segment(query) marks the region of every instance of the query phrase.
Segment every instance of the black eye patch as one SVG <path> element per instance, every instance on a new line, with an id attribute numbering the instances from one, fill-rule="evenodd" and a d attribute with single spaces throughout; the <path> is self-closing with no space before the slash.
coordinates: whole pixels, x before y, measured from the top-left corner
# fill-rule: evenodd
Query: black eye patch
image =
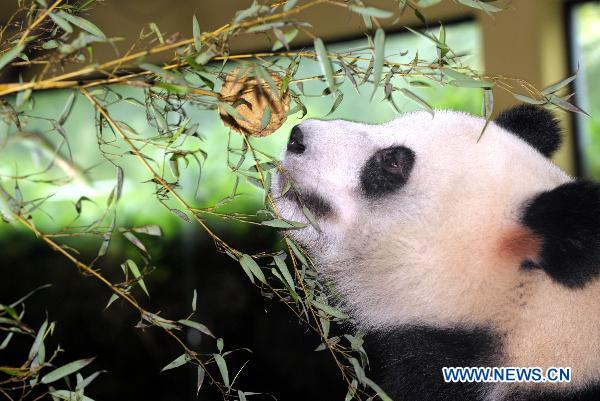
<path id="1" fill-rule="evenodd" d="M 403 146 L 396 146 L 376 151 L 365 164 L 360 175 L 360 182 L 364 195 L 369 198 L 376 198 L 398 190 L 407 182 L 415 161 L 415 153 L 410 149 Z"/>

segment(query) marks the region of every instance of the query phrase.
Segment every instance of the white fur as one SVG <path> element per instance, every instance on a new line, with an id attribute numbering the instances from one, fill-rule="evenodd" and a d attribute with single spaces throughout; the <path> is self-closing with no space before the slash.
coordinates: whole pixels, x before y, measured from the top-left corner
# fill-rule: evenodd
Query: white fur
<path id="1" fill-rule="evenodd" d="M 286 154 L 282 164 L 300 192 L 315 192 L 332 204 L 333 215 L 320 220 L 321 234 L 311 227 L 291 232 L 292 236 L 309 250 L 323 275 L 333 281 L 342 295 L 344 304 L 360 325 L 366 328 L 381 328 L 420 323 L 438 326 L 464 325 L 468 326 L 485 325 L 496 328 L 509 339 L 505 356 L 505 366 L 573 366 L 575 384 L 582 384 L 600 376 L 600 280 L 583 289 L 571 290 L 554 283 L 542 271 L 524 271 L 518 268 L 521 261 L 503 254 L 501 245 L 505 237 L 521 227 L 518 220 L 525 202 L 540 191 L 549 190 L 572 179 L 537 151 L 516 136 L 491 123 L 478 141 L 484 122 L 481 118 L 453 111 L 436 111 L 434 118 L 424 112 L 411 113 L 381 125 L 369 125 L 341 120 L 329 121 L 308 120 L 301 124 L 306 150 L 302 155 Z M 399 144 L 415 152 L 415 164 L 406 185 L 396 193 L 375 201 L 363 198 L 358 180 L 361 168 L 376 150 Z M 276 204 L 284 217 L 299 221 L 306 221 L 295 202 L 281 197 Z M 280 176 L 274 183 L 274 194 L 280 194 L 284 179 Z"/>

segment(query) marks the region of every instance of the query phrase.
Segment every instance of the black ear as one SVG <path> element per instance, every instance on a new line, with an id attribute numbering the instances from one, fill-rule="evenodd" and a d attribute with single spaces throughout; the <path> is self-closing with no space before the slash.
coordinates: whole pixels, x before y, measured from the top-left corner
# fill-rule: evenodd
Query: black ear
<path id="1" fill-rule="evenodd" d="M 600 185 L 587 181 L 581 180 L 562 185 L 550 191 L 544 192 L 538 195 L 527 204 L 521 221 L 535 233 L 543 239 L 539 261 L 532 265 L 543 269 L 557 282 L 572 288 L 580 288 L 600 275 Z"/>
<path id="2" fill-rule="evenodd" d="M 527 104 L 523 104 L 504 111 L 495 121 L 496 124 L 520 137 L 547 157 L 551 156 L 560 146 L 561 142 L 561 131 L 558 119 L 549 111 L 543 108 Z"/>

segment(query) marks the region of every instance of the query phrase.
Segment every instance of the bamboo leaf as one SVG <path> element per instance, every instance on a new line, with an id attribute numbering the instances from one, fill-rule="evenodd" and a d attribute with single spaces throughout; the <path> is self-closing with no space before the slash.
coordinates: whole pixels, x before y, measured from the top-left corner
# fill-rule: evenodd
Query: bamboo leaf
<path id="1" fill-rule="evenodd" d="M 42 384 L 48 384 L 52 383 L 80 370 L 91 363 L 95 358 L 90 358 L 86 359 L 83 359 L 71 362 L 56 369 L 43 376 L 41 380 Z"/>
<path id="2" fill-rule="evenodd" d="M 125 268 L 129 269 L 138 283 L 142 289 L 146 294 L 148 297 L 150 296 L 139 269 L 137 265 L 133 260 L 129 259 L 123 264 Z"/>
<path id="3" fill-rule="evenodd" d="M 283 10 L 287 12 L 288 11 L 294 7 L 297 2 L 297 0 L 287 0 L 285 4 L 284 5 Z"/>
<path id="4" fill-rule="evenodd" d="M 328 116 L 336 111 L 339 106 L 342 102 L 343 98 L 343 94 L 341 91 L 337 93 L 333 104 L 332 105 L 331 109 L 329 111 L 325 116 Z"/>
<path id="5" fill-rule="evenodd" d="M 275 262 L 275 263 L 282 275 L 288 285 L 291 289 L 295 289 L 295 284 L 293 279 L 290 273 L 284 260 L 279 256 L 274 256 L 273 258 Z"/>
<path id="6" fill-rule="evenodd" d="M 198 395 L 204 381 L 205 377 L 205 370 L 200 366 L 198 366 L 197 371 L 197 395 Z"/>
<path id="7" fill-rule="evenodd" d="M 162 372 L 176 368 L 181 366 L 187 363 L 190 359 L 188 355 L 186 354 L 182 354 L 160 370 Z"/>
<path id="8" fill-rule="evenodd" d="M 516 99 L 525 103 L 527 103 L 537 105 L 542 105 L 547 103 L 547 100 L 543 99 L 543 100 L 531 98 L 531 97 L 526 96 L 518 94 L 513 94 L 513 95 Z"/>
<path id="9" fill-rule="evenodd" d="M 231 386 L 230 385 L 229 376 L 227 365 L 225 360 L 222 355 L 218 354 L 213 354 L 213 356 L 217 365 L 223 380 L 223 384 L 227 387 Z"/>
<path id="10" fill-rule="evenodd" d="M 256 277 L 260 281 L 265 284 L 267 283 L 264 274 L 261 269 L 251 256 L 246 254 L 242 254 L 239 258 L 239 262 L 246 273 L 250 272 L 251 273 L 250 277 L 253 282 L 252 276 Z"/>
<path id="11" fill-rule="evenodd" d="M 54 13 L 50 13 L 49 15 L 52 20 L 62 29 L 67 33 L 71 34 L 73 31 L 73 29 L 70 23 L 63 18 L 59 16 L 60 15 Z"/>
<path id="12" fill-rule="evenodd" d="M 374 50 L 373 85 L 374 85 L 372 94 L 371 95 L 371 100 L 372 100 L 378 88 L 382 76 L 383 66 L 385 59 L 384 51 L 385 39 L 385 34 L 382 28 L 378 28 L 375 35 L 374 44 Z"/>
<path id="13" fill-rule="evenodd" d="M 408 98 L 417 104 L 422 107 L 427 111 L 433 116 L 434 114 L 433 108 L 423 99 L 417 95 L 413 92 L 406 88 L 401 88 L 400 91 Z"/>
<path id="14" fill-rule="evenodd" d="M 312 226 L 314 227 L 317 232 L 321 232 L 321 229 L 315 217 L 311 211 L 305 206 L 302 206 L 302 211 L 304 215 Z"/>
<path id="15" fill-rule="evenodd" d="M 57 14 L 61 17 L 73 24 L 95 36 L 106 40 L 106 36 L 96 25 L 89 21 L 80 17 L 70 14 L 60 9 Z"/>
<path id="16" fill-rule="evenodd" d="M 559 107 L 564 110 L 576 113 L 584 114 L 588 116 L 589 116 L 589 114 L 577 106 L 553 94 L 551 94 L 549 98 L 549 101 L 553 104 Z"/>
<path id="17" fill-rule="evenodd" d="M 285 229 L 290 229 L 305 228 L 306 224 L 299 222 L 282 219 L 275 219 L 271 220 L 261 221 L 261 225 L 278 228 Z"/>
<path id="18" fill-rule="evenodd" d="M 502 8 L 492 4 L 478 0 L 456 0 L 460 3 L 466 6 L 473 8 L 482 10 L 488 13 L 492 13 L 501 11 L 503 9 Z"/>
<path id="19" fill-rule="evenodd" d="M 211 337 L 215 338 L 214 334 L 204 325 L 200 323 L 193 321 L 185 319 L 178 320 L 179 323 L 186 326 L 197 330 Z"/>
<path id="20" fill-rule="evenodd" d="M 193 15 L 193 32 L 194 44 L 195 50 L 199 52 L 200 51 L 202 46 L 201 41 L 201 33 L 199 24 L 197 19 L 195 15 Z"/>
<path id="21" fill-rule="evenodd" d="M 348 319 L 348 315 L 338 309 L 333 307 L 329 305 L 324 304 L 315 300 L 312 300 L 311 303 L 316 307 L 331 316 L 341 319 Z"/>
<path id="22" fill-rule="evenodd" d="M 365 16 L 379 18 L 389 18 L 393 16 L 393 12 L 372 7 L 366 7 L 352 4 L 347 7 L 352 11 L 358 13 Z"/>
<path id="23" fill-rule="evenodd" d="M 544 95 L 552 94 L 552 93 L 556 92 L 566 86 L 573 81 L 576 77 L 576 75 L 572 75 L 574 76 L 569 77 L 549 86 L 540 92 Z"/>
<path id="24" fill-rule="evenodd" d="M 25 47 L 24 43 L 23 45 L 18 45 L 9 50 L 1 55 L 0 56 L 0 71 L 8 64 L 14 60 L 22 51 Z"/>
<path id="25" fill-rule="evenodd" d="M 76 99 L 75 92 L 72 92 L 68 99 L 58 120 L 58 125 L 63 125 L 66 121 L 70 114 L 72 110 L 75 99 Z"/>
<path id="26" fill-rule="evenodd" d="M 159 225 L 145 225 L 144 226 L 134 227 L 131 230 L 135 232 L 159 237 L 162 236 L 162 231 Z"/>
<path id="27" fill-rule="evenodd" d="M 317 56 L 322 72 L 325 76 L 328 87 L 331 93 L 335 93 L 337 89 L 336 90 L 336 85 L 335 80 L 333 75 L 333 71 L 330 59 L 329 59 L 327 51 L 323 42 L 321 38 L 316 38 L 314 41 L 314 45 Z"/>

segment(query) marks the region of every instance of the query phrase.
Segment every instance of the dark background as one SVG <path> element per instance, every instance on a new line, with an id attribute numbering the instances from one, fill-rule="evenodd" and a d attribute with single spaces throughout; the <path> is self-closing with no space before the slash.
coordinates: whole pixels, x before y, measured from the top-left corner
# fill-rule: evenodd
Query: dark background
<path id="1" fill-rule="evenodd" d="M 267 393 L 282 400 L 312 400 L 343 399 L 346 389 L 331 355 L 326 352 L 312 352 L 320 342 L 319 337 L 299 322 L 283 303 L 262 297 L 259 290 L 251 284 L 237 263 L 227 256 L 216 252 L 212 243 L 205 235 L 191 230 L 187 235 L 170 240 L 160 239 L 150 242 L 158 269 L 145 280 L 151 295 L 150 305 L 160 305 L 162 315 L 171 318 L 185 318 L 190 311 L 193 289 L 198 293 L 196 320 L 204 323 L 219 337 L 225 339 L 225 350 L 248 347 L 254 352 L 238 351 L 226 357 L 231 380 L 242 365 L 249 360 L 236 382 L 236 387 L 246 391 Z M 96 360 L 84 370 L 84 377 L 96 370 L 108 370 L 86 389 L 86 394 L 97 400 L 121 399 L 125 400 L 185 400 L 189 399 L 218 400 L 222 397 L 205 381 L 199 397 L 194 394 L 197 375 L 195 367 L 188 365 L 161 373 L 162 368 L 182 353 L 176 342 L 157 328 L 140 329 L 133 327 L 139 322 L 139 314 L 122 301 L 116 301 L 108 310 L 103 311 L 111 292 L 93 278 L 85 277 L 61 255 L 30 235 L 17 232 L 3 249 L 0 271 L 0 303 L 10 303 L 41 284 L 52 283 L 52 287 L 38 292 L 27 301 L 25 320 L 36 331 L 47 314 L 50 321 L 57 321 L 56 330 L 46 343 L 47 354 L 59 344 L 66 350 L 57 360 L 58 365 L 77 359 L 95 356 Z M 275 244 L 279 239 L 277 233 L 263 229 L 246 232 L 243 238 L 227 238 L 245 249 L 265 250 L 265 244 Z M 2 351 L 0 365 L 17 365 L 25 361 L 33 339 L 17 335 L 7 350 Z M 184 337 L 194 350 L 207 353 L 215 352 L 214 340 L 191 329 Z M 119 266 L 124 257 L 111 249 L 112 256 L 101 263 L 103 274 L 115 280 L 123 279 Z M 156 312 L 143 302 L 145 295 L 136 288 L 135 295 L 149 311 Z M 97 251 L 90 248 L 90 255 L 82 255 L 82 260 L 92 259 Z M 274 399 L 266 394 L 248 399 Z M 211 372 L 220 378 L 218 371 L 213 365 Z"/>

